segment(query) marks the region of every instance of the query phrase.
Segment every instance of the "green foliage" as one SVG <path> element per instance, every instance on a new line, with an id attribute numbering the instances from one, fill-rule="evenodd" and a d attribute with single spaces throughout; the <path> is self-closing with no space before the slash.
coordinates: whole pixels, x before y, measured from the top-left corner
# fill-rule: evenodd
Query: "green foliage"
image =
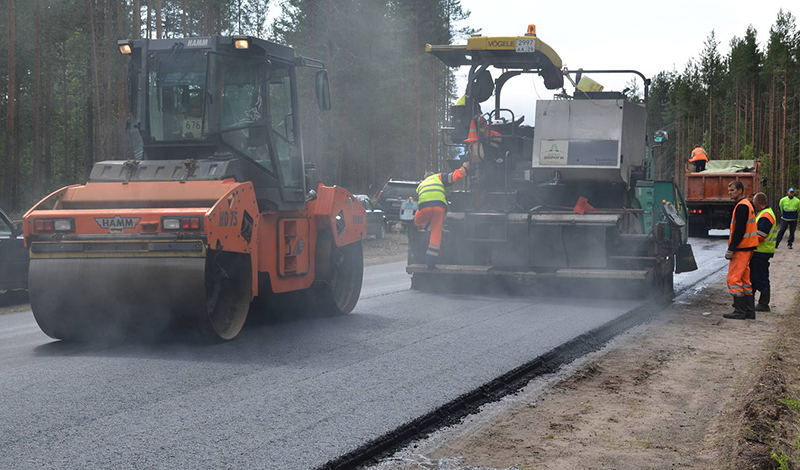
<path id="1" fill-rule="evenodd" d="M 779 470 L 790 470 L 791 468 L 790 464 L 791 460 L 789 455 L 782 450 L 778 451 L 780 452 L 772 451 L 770 453 L 770 457 L 777 462 Z"/>
<path id="2" fill-rule="evenodd" d="M 793 14 L 780 10 L 765 45 L 758 45 L 756 30 L 750 25 L 742 36 L 730 39 L 730 51 L 725 57 L 719 53 L 719 41 L 712 30 L 703 45 L 698 57 L 688 61 L 682 71 L 662 71 L 652 79 L 649 105 L 649 133 L 659 129 L 668 130 L 671 140 L 663 147 L 656 163 L 662 177 L 675 177 L 695 145 L 703 145 L 711 159 L 752 159 L 761 161 L 766 185 L 781 194 L 786 187 L 798 184 L 800 156 L 800 73 L 800 37 Z"/>

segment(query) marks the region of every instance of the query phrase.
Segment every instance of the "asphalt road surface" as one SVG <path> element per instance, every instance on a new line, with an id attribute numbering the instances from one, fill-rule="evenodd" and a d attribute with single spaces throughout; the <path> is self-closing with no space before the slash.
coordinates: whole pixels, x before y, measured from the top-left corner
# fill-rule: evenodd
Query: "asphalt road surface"
<path id="1" fill-rule="evenodd" d="M 103 346 L 70 344 L 51 340 L 39 331 L 30 311 L 0 316 L 0 469 L 124 469 L 229 468 L 300 469 L 317 467 L 447 402 L 585 332 L 614 319 L 638 306 L 643 301 L 472 295 L 438 295 L 412 291 L 402 262 L 366 268 L 361 300 L 352 314 L 336 318 L 306 318 L 249 325 L 236 341 L 208 346 L 189 342 Z M 700 270 L 676 277 L 676 288 L 686 293 L 722 276 L 725 239 L 692 239 Z"/>

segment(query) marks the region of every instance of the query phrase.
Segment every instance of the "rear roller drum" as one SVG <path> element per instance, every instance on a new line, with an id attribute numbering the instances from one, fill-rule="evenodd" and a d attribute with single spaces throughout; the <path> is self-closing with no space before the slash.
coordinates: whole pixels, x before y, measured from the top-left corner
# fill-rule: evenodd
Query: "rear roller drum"
<path id="1" fill-rule="evenodd" d="M 339 315 L 350 313 L 356 305 L 360 296 L 363 278 L 363 250 L 361 241 L 340 247 L 335 246 L 329 236 L 320 236 L 317 249 L 317 279 L 321 281 L 317 286 L 319 306 L 326 314 Z"/>

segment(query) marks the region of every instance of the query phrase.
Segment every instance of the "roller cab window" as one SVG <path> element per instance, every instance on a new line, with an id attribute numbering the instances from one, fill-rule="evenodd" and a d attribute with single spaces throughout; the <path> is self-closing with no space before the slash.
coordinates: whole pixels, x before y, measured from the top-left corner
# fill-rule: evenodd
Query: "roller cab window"
<path id="1" fill-rule="evenodd" d="M 203 53 L 194 51 L 177 53 L 164 52 L 152 54 L 150 58 L 147 77 L 148 83 L 148 121 L 149 137 L 152 142 L 197 140 L 203 138 L 203 99 L 205 92 L 205 84 L 207 61 Z"/>
<path id="2" fill-rule="evenodd" d="M 219 90 L 219 99 L 211 106 L 213 119 L 212 131 L 218 132 L 223 143 L 237 152 L 244 155 L 271 174 L 276 174 L 268 132 L 268 110 L 266 105 L 267 97 L 266 81 L 271 72 L 267 61 L 260 58 L 215 55 L 214 64 L 215 89 Z"/>

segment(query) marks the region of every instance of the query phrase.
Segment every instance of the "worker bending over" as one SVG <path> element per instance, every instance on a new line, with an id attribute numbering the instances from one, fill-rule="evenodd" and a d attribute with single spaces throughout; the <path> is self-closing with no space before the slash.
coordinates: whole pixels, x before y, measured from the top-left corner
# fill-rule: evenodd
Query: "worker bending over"
<path id="1" fill-rule="evenodd" d="M 770 311 L 770 287 L 769 272 L 770 260 L 774 255 L 776 244 L 777 228 L 775 212 L 768 206 L 767 198 L 764 193 L 756 193 L 753 199 L 754 208 L 758 213 L 756 217 L 758 239 L 759 243 L 750 262 L 750 268 L 753 291 L 760 291 L 760 297 L 754 311 Z"/>
<path id="2" fill-rule="evenodd" d="M 706 164 L 708 161 L 707 153 L 702 147 L 698 145 L 692 152 L 690 157 L 689 162 L 695 164 L 695 171 L 700 172 L 705 170 Z"/>
<path id="3" fill-rule="evenodd" d="M 443 224 L 447 208 L 447 201 L 445 189 L 468 175 L 470 163 L 466 161 L 462 167 L 450 173 L 428 173 L 416 189 L 418 196 L 418 209 L 415 215 L 414 222 L 416 226 L 422 226 L 430 222 L 430 239 L 426 254 L 426 264 L 429 269 L 435 269 L 441 247 Z"/>
<path id="4" fill-rule="evenodd" d="M 729 197 L 737 202 L 732 215 L 728 249 L 725 254 L 725 258 L 729 260 L 727 280 L 729 291 L 733 298 L 734 312 L 722 315 L 724 318 L 735 319 L 755 319 L 755 305 L 749 265 L 758 242 L 758 237 L 755 211 L 751 202 L 745 197 L 743 184 L 739 181 L 734 181 L 728 184 Z"/>

